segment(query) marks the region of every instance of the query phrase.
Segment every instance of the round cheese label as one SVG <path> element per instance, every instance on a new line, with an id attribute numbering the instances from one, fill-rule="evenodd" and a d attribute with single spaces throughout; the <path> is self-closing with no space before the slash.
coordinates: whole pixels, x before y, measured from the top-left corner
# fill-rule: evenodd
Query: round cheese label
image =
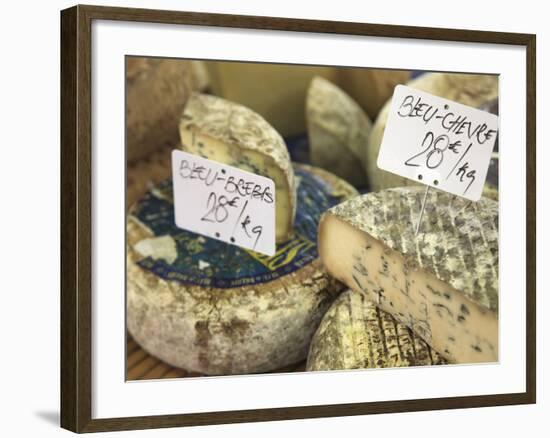
<path id="1" fill-rule="evenodd" d="M 141 267 L 166 280 L 215 288 L 233 288 L 269 282 L 289 274 L 303 267 L 318 258 L 317 245 L 317 228 L 321 214 L 331 207 L 345 200 L 351 194 L 331 184 L 321 176 L 313 173 L 300 166 L 295 166 L 295 174 L 297 181 L 297 208 L 293 235 L 288 241 L 277 244 L 276 253 L 271 257 L 190 232 L 176 227 L 174 220 L 172 181 L 167 180 L 153 188 L 138 201 L 130 213 L 130 220 L 135 220 L 150 231 L 153 236 L 138 242 L 133 247 L 134 251 L 142 256 L 136 263 Z"/>

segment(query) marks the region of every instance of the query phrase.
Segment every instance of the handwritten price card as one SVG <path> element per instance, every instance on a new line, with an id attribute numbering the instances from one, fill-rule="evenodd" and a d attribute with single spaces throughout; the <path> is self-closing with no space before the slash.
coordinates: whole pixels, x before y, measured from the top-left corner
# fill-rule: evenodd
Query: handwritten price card
<path id="1" fill-rule="evenodd" d="M 479 110 L 408 87 L 399 85 L 395 89 L 382 143 L 380 149 L 377 163 L 379 168 L 474 201 L 480 200 L 498 130 L 498 116 Z"/>
<path id="2" fill-rule="evenodd" d="M 271 179 L 222 164 L 179 150 L 172 150 L 172 164 L 175 222 L 178 227 L 209 237 L 271 256 L 275 254 L 275 186 Z"/>

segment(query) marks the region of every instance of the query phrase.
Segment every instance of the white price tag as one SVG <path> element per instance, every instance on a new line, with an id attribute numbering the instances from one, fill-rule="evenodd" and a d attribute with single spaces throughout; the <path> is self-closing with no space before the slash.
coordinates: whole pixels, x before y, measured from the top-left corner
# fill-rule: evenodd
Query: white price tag
<path id="1" fill-rule="evenodd" d="M 174 200 L 175 222 L 178 227 L 215 239 L 271 256 L 275 254 L 275 187 L 274 180 L 178 150 L 172 150 L 172 169 Z"/>
<path id="2" fill-rule="evenodd" d="M 498 116 L 405 86 L 397 85 L 394 91 L 391 107 L 377 161 L 379 168 L 474 201 L 480 200 L 498 130 Z"/>

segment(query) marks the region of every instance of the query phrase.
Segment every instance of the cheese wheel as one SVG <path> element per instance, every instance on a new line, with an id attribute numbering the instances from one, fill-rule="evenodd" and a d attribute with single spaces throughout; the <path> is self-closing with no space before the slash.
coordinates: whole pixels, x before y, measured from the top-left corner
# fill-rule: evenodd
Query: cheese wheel
<path id="1" fill-rule="evenodd" d="M 186 105 L 180 121 L 180 133 L 182 149 L 200 156 L 270 178 L 274 181 L 276 202 L 276 238 L 277 242 L 286 240 L 292 231 L 296 207 L 296 192 L 294 174 L 289 154 L 283 139 L 261 116 L 246 107 L 215 96 L 194 93 Z"/>
<path id="2" fill-rule="evenodd" d="M 383 106 L 392 95 L 396 85 L 406 83 L 410 78 L 410 72 L 403 70 L 389 70 L 366 68 L 353 68 L 345 67 L 338 69 L 338 74 L 337 84 L 347 93 L 360 105 L 370 118 L 375 119 Z"/>
<path id="3" fill-rule="evenodd" d="M 415 228 L 424 194 L 424 187 L 406 187 L 390 189 L 359 196 L 334 207 L 324 214 L 319 227 L 319 251 L 326 270 L 356 292 L 364 294 L 381 309 L 392 314 L 396 319 L 410 328 L 448 361 L 454 363 L 492 362 L 498 359 L 498 203 L 485 197 L 475 203 L 437 190 L 431 190 L 426 199 L 425 209 L 419 233 L 415 236 Z"/>
<path id="4" fill-rule="evenodd" d="M 366 164 L 367 142 L 372 125 L 371 121 L 358 104 L 342 90 L 327 80 L 316 76 L 312 81 L 307 94 L 306 112 L 311 164 L 326 169 L 356 186 L 361 187 L 366 185 L 366 179 L 364 168 Z"/>
<path id="5" fill-rule="evenodd" d="M 455 101 L 459 103 L 477 108 L 484 104 L 498 97 L 498 77 L 491 75 L 482 75 L 447 73 L 426 73 L 408 83 L 407 86 L 433 94 L 440 97 Z M 377 168 L 377 162 L 379 151 L 391 105 L 390 99 L 382 109 L 375 122 L 368 143 L 366 169 L 368 182 L 371 190 L 376 191 L 387 188 L 414 185 L 419 185 L 414 181 Z"/>
<path id="6" fill-rule="evenodd" d="M 298 165 L 295 169 L 298 185 L 298 206 L 294 233 L 288 241 L 278 244 L 276 254 L 269 257 L 177 228 L 173 222 L 172 186 L 170 181 L 157 185 L 138 201 L 129 213 L 127 224 L 127 328 L 137 342 L 151 354 L 174 366 L 209 375 L 237 374 L 263 372 L 278 369 L 306 358 L 310 340 L 322 316 L 344 287 L 325 273 L 318 257 L 316 242 L 318 220 L 322 212 L 357 193 L 350 185 L 327 172 L 304 165 Z"/>
<path id="7" fill-rule="evenodd" d="M 131 163 L 146 157 L 160 146 L 168 144 L 174 147 L 179 144 L 178 131 L 178 122 L 185 103 L 193 91 L 205 90 L 209 84 L 209 79 L 204 64 L 200 61 L 194 61 L 137 57 L 126 57 L 126 134 L 127 160 Z"/>
<path id="8" fill-rule="evenodd" d="M 352 369 L 397 367 L 445 364 L 445 360 L 428 346 L 422 339 L 388 313 L 381 310 L 363 294 L 358 294 L 348 290 L 340 295 L 324 316 L 312 340 L 310 347 L 306 369 L 308 371 L 341 370 Z"/>

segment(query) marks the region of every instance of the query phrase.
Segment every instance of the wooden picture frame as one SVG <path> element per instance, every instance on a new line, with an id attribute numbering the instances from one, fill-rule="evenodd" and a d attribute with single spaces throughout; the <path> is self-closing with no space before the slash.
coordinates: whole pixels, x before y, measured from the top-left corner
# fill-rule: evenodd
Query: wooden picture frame
<path id="1" fill-rule="evenodd" d="M 88 6 L 76 6 L 61 12 L 61 427 L 77 432 L 88 432 L 295 419 L 491 406 L 536 403 L 536 154 L 535 150 L 536 128 L 536 81 L 535 77 L 536 35 L 525 34 L 325 21 L 267 17 Z M 526 47 L 526 143 L 527 147 L 526 236 L 526 392 L 518 393 L 342 404 L 152 416 L 92 419 L 92 332 L 91 328 L 92 308 L 92 190 L 91 121 L 92 113 L 91 72 L 92 68 L 91 29 L 93 20 L 106 20 L 190 25 L 365 36 L 486 43 Z"/>

